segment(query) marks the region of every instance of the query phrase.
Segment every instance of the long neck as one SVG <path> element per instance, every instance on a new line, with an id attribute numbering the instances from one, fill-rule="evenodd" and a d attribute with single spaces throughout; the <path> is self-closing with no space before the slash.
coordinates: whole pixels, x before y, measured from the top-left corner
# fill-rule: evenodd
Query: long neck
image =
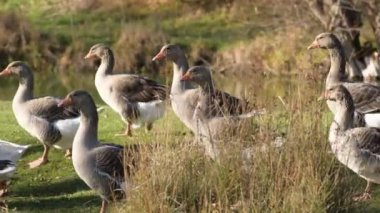
<path id="1" fill-rule="evenodd" d="M 186 81 L 181 81 L 181 78 L 189 68 L 187 60 L 184 54 L 181 54 L 177 59 L 173 61 L 173 80 L 171 88 L 171 94 L 174 94 L 181 93 L 188 89 L 192 89 L 194 88 L 190 82 Z"/>
<path id="2" fill-rule="evenodd" d="M 91 148 L 96 146 L 99 144 L 97 135 L 98 133 L 98 116 L 95 105 L 93 102 L 89 104 L 87 104 L 86 109 L 80 109 L 81 118 L 80 119 L 80 124 L 74 139 L 74 146 L 78 146 L 82 147 Z"/>
<path id="3" fill-rule="evenodd" d="M 339 43 L 335 48 L 329 49 L 331 63 L 329 73 L 326 80 L 326 89 L 329 89 L 334 86 L 342 82 L 345 72 L 345 66 L 346 64 L 345 55 L 342 47 Z"/>
<path id="4" fill-rule="evenodd" d="M 105 76 L 111 74 L 112 74 L 113 69 L 114 65 L 115 62 L 113 53 L 110 49 L 106 49 L 104 53 L 104 54 L 101 59 L 101 63 L 97 70 L 96 77 L 101 76 Z"/>
<path id="5" fill-rule="evenodd" d="M 200 85 L 201 88 L 203 93 L 209 94 L 213 95 L 215 91 L 214 86 L 214 84 L 212 80 L 207 80 L 209 81 L 202 82 Z"/>
<path id="6" fill-rule="evenodd" d="M 33 75 L 34 74 L 28 73 L 30 74 L 26 74 L 19 77 L 19 86 L 14 98 L 13 101 L 14 102 L 22 103 L 29 100 L 33 98 L 33 89 L 34 85 L 33 80 L 34 82 Z"/>
<path id="7" fill-rule="evenodd" d="M 344 131 L 345 131 L 353 127 L 354 113 L 354 105 L 352 101 L 348 100 L 343 100 L 343 102 L 339 104 L 338 105 L 337 110 L 334 117 L 334 122 L 339 126 L 339 130 Z"/>

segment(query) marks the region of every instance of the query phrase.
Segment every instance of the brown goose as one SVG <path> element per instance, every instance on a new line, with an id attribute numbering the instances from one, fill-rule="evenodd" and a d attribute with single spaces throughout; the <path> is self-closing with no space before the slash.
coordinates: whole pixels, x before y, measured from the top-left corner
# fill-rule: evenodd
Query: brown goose
<path id="1" fill-rule="evenodd" d="M 181 78 L 185 74 L 189 67 L 186 57 L 182 49 L 178 45 L 170 44 L 162 47 L 160 51 L 152 60 L 155 61 L 166 59 L 173 62 L 173 77 L 170 96 L 173 110 L 179 119 L 190 129 L 195 133 L 197 132 L 196 123 L 193 118 L 194 112 L 197 106 L 199 98 L 200 93 L 198 88 L 189 81 L 182 81 Z M 226 115 L 238 115 L 242 113 L 248 109 L 248 104 L 244 101 L 236 98 L 226 93 L 221 91 L 215 90 L 215 100 L 220 103 L 227 103 L 223 105 Z"/>
<path id="2" fill-rule="evenodd" d="M 161 85 L 154 81 L 139 75 L 129 74 L 113 74 L 114 58 L 112 50 L 104 44 L 97 44 L 92 46 L 85 58 L 88 59 L 100 59 L 101 63 L 95 75 L 95 85 L 99 94 L 104 102 L 120 115 L 122 119 L 127 125 L 125 132 L 120 135 L 132 135 L 131 127 L 133 123 L 137 127 L 141 125 L 141 124 L 146 125 L 147 130 L 151 129 L 154 121 L 162 117 L 164 113 L 164 100 L 166 97 L 166 90 L 165 86 Z"/>
<path id="3" fill-rule="evenodd" d="M 355 200 L 365 200 L 370 198 L 371 192 L 370 190 L 371 182 L 380 183 L 380 128 L 368 127 L 363 127 L 353 128 L 354 112 L 355 109 L 353 100 L 348 90 L 342 85 L 338 85 L 332 87 L 326 91 L 325 98 L 335 103 L 336 109 L 334 119 L 330 127 L 329 140 L 332 150 L 339 161 L 363 178 L 367 180 L 367 186 L 363 194 L 353 199 Z"/>
<path id="4" fill-rule="evenodd" d="M 312 43 L 308 48 L 309 49 L 320 48 L 329 50 L 331 61 L 330 70 L 326 80 L 326 91 L 336 85 L 342 85 L 347 88 L 352 96 L 355 106 L 356 110 L 361 113 L 364 114 L 364 118 L 367 126 L 380 127 L 380 87 L 371 84 L 363 83 L 352 83 L 344 81 L 345 65 L 346 67 L 345 55 L 342 46 L 340 42 L 334 34 L 330 33 L 323 33 L 318 35 Z M 335 109 L 336 107 L 333 102 L 327 101 L 330 110 L 335 114 L 336 110 Z"/>
<path id="5" fill-rule="evenodd" d="M 63 101 L 58 105 L 63 106 L 74 106 L 80 110 L 80 124 L 74 139 L 72 159 L 75 171 L 82 180 L 93 190 L 99 194 L 102 199 L 102 206 L 100 212 L 102 213 L 106 212 L 108 204 L 113 198 L 120 198 L 124 195 L 128 185 L 127 181 L 135 165 L 134 153 L 137 152 L 138 147 L 132 145 L 130 149 L 124 149 L 120 145 L 106 144 L 101 144 L 98 140 L 98 116 L 95 104 L 91 96 L 85 91 L 78 90 L 69 93 Z"/>
<path id="6" fill-rule="evenodd" d="M 28 66 L 24 62 L 16 61 L 9 64 L 0 74 L 0 76 L 4 76 L 17 75 L 19 78 L 19 87 L 13 99 L 12 106 L 13 112 L 19 125 L 27 131 L 31 135 L 39 140 L 44 146 L 43 156 L 29 164 L 32 169 L 48 162 L 48 154 L 51 146 L 61 149 L 70 150 L 75 133 L 79 125 L 79 112 L 70 108 L 63 108 L 56 106 L 60 99 L 48 96 L 49 97 L 34 98 L 33 93 L 33 74 Z"/>

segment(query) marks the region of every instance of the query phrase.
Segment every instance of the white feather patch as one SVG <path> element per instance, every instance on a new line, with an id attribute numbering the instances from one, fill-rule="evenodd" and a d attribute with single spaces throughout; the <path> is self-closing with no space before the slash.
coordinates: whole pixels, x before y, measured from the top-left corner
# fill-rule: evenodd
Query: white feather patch
<path id="1" fill-rule="evenodd" d="M 62 149 L 68 149 L 72 147 L 73 140 L 80 123 L 80 117 L 76 117 L 78 118 L 71 119 L 59 120 L 55 122 L 55 125 L 59 130 L 61 134 L 62 138 L 55 144 L 54 145 L 55 148 Z"/>
<path id="2" fill-rule="evenodd" d="M 132 127 L 135 128 L 139 128 L 142 124 L 149 123 L 150 123 L 162 117 L 163 117 L 165 110 L 164 102 L 161 100 L 154 100 L 156 101 L 146 102 L 139 102 L 137 103 L 139 112 L 140 114 L 139 118 L 134 122 Z"/>
<path id="3" fill-rule="evenodd" d="M 372 114 L 366 114 L 364 115 L 365 121 L 367 125 L 367 126 L 372 127 L 376 127 L 380 128 L 380 113 L 376 113 Z"/>

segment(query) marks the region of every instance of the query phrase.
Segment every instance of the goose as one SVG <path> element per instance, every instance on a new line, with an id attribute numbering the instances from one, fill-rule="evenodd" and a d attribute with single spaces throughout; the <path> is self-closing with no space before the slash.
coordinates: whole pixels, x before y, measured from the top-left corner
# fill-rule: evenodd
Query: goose
<path id="1" fill-rule="evenodd" d="M 355 105 L 356 111 L 363 114 L 366 125 L 372 127 L 380 127 L 380 87 L 371 84 L 365 83 L 353 83 L 344 81 L 345 65 L 346 67 L 345 54 L 342 47 L 340 42 L 334 34 L 330 33 L 322 33 L 317 36 L 310 46 L 308 46 L 308 49 L 320 48 L 329 50 L 330 55 L 331 63 L 329 72 L 326 79 L 326 91 L 333 87 L 337 85 L 343 85 L 350 93 L 353 99 Z M 330 110 L 335 114 L 336 110 L 335 102 L 329 101 L 328 99 L 327 104 Z"/>
<path id="2" fill-rule="evenodd" d="M 7 188 L 9 184 L 12 177 L 16 170 L 16 164 L 19 159 L 22 155 L 29 147 L 29 145 L 20 145 L 9 142 L 8 141 L 0 140 L 0 197 L 6 193 L 7 192 Z"/>
<path id="3" fill-rule="evenodd" d="M 367 180 L 367 185 L 363 194 L 354 198 L 356 201 L 369 199 L 371 196 L 371 182 L 380 184 L 380 128 L 370 127 L 353 127 L 354 113 L 355 108 L 352 97 L 346 87 L 342 85 L 338 85 L 332 87 L 326 91 L 325 98 L 330 101 L 335 102 L 336 110 L 333 121 L 330 127 L 329 134 L 329 141 L 333 152 L 338 160 L 343 164 L 363 178 Z"/>
<path id="4" fill-rule="evenodd" d="M 47 163 L 48 161 L 48 156 L 51 146 L 60 149 L 66 149 L 66 156 L 70 156 L 70 151 L 75 133 L 79 125 L 79 112 L 73 109 L 57 107 L 57 103 L 61 100 L 58 98 L 47 96 L 48 97 L 35 98 L 33 95 L 33 74 L 28 65 L 20 61 L 13 61 L 0 74 L 0 76 L 6 76 L 17 75 L 19 79 L 19 86 L 12 102 L 12 106 L 13 112 L 19 125 L 24 129 L 32 136 L 38 139 L 44 145 L 44 151 L 41 157 L 29 163 L 30 168 L 35 168 Z"/>
<path id="5" fill-rule="evenodd" d="M 75 106 L 80 112 L 80 125 L 74 139 L 73 146 L 72 161 L 76 172 L 81 179 L 93 190 L 100 195 L 102 202 L 101 213 L 106 212 L 108 204 L 114 196 L 117 198 L 124 194 L 129 184 L 127 181 L 135 164 L 132 153 L 136 153 L 137 148 L 133 147 L 129 150 L 123 148 L 122 146 L 110 144 L 101 144 L 98 140 L 98 116 L 94 102 L 90 94 L 85 91 L 78 90 L 70 93 L 58 104 L 61 106 Z M 131 162 L 125 165 L 124 162 Z"/>
<path id="6" fill-rule="evenodd" d="M 362 74 L 364 78 L 364 82 L 367 83 L 376 83 L 377 78 L 380 76 L 380 63 L 378 52 L 375 51 L 375 52 L 371 54 L 372 55 L 368 57 L 368 63 L 367 67 L 363 70 L 362 69 Z"/>
<path id="7" fill-rule="evenodd" d="M 197 85 L 193 84 L 189 81 L 185 81 L 181 80 L 182 76 L 185 74 L 189 67 L 184 51 L 176 44 L 169 44 L 163 46 L 157 55 L 153 57 L 152 61 L 158 61 L 166 59 L 173 63 L 173 78 L 170 92 L 170 96 L 172 108 L 176 115 L 186 127 L 196 134 L 197 130 L 197 123 L 194 119 L 194 113 L 197 107 L 200 94 Z M 238 115 L 243 113 L 249 109 L 249 104 L 245 101 L 232 96 L 222 91 L 215 90 L 215 99 L 218 102 L 223 103 L 227 110 L 225 115 Z"/>
<path id="8" fill-rule="evenodd" d="M 219 91 L 215 89 L 210 70 L 206 67 L 202 66 L 194 66 L 189 69 L 181 78 L 182 81 L 188 81 L 199 85 L 199 95 L 196 107 L 194 111 L 193 118 L 196 123 L 196 135 L 201 142 L 202 140 L 207 155 L 214 159 L 218 157 L 219 150 L 217 141 L 226 134 L 231 132 L 227 130 L 235 130 L 239 128 L 243 119 L 251 117 L 260 113 L 253 110 L 248 113 L 240 114 L 233 114 L 233 110 L 241 106 L 241 100 L 226 93 L 218 94 Z"/>
<path id="9" fill-rule="evenodd" d="M 95 86 L 102 100 L 121 116 L 122 120 L 128 125 L 124 133 L 116 135 L 125 135 L 132 136 L 132 126 L 137 128 L 141 125 L 145 125 L 147 130 L 151 130 L 154 121 L 160 118 L 164 115 L 165 105 L 164 101 L 166 97 L 166 87 L 154 81 L 142 76 L 133 74 L 113 74 L 114 60 L 114 55 L 112 50 L 107 46 L 102 44 L 93 45 L 84 59 L 100 59 L 101 63 L 97 70 L 95 77 Z"/>

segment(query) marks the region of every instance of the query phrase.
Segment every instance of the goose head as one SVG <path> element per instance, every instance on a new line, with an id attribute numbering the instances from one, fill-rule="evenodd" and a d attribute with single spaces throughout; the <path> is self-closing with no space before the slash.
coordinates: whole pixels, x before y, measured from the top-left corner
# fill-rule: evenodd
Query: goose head
<path id="1" fill-rule="evenodd" d="M 22 78 L 23 77 L 30 77 L 32 74 L 27 64 L 21 61 L 13 61 L 15 62 L 11 62 L 0 74 L 0 76 L 5 76 L 16 75 Z"/>
<path id="2" fill-rule="evenodd" d="M 165 59 L 172 61 L 175 61 L 184 54 L 182 50 L 178 45 L 173 44 L 170 44 L 163 46 L 160 51 L 157 55 L 153 57 L 152 61 L 159 61 Z"/>
<path id="3" fill-rule="evenodd" d="M 330 33 L 322 33 L 318 35 L 317 35 L 314 41 L 308 46 L 308 50 L 317 48 L 328 49 L 332 49 L 336 48 L 340 46 L 340 42 L 336 36 L 334 34 Z"/>
<path id="4" fill-rule="evenodd" d="M 65 97 L 65 98 L 58 103 L 59 108 L 60 107 L 67 107 L 72 106 L 79 110 L 82 113 L 86 114 L 90 114 L 93 116 L 94 112 L 97 116 L 96 106 L 94 101 L 90 94 L 86 91 L 82 90 L 76 90 L 71 92 Z"/>
<path id="5" fill-rule="evenodd" d="M 351 111 L 354 111 L 354 103 L 351 95 L 349 92 L 345 87 L 341 85 L 336 85 L 338 86 L 334 86 L 329 89 L 325 91 L 325 99 L 328 100 L 336 102 L 338 105 L 339 106 L 347 109 Z"/>
<path id="6" fill-rule="evenodd" d="M 102 59 L 110 50 L 110 48 L 104 44 L 103 43 L 99 43 L 92 46 L 87 54 L 84 58 L 87 59 Z"/>
<path id="7" fill-rule="evenodd" d="M 202 66 L 194 66 L 187 70 L 187 71 L 181 78 L 182 81 L 191 81 L 203 87 L 203 86 L 207 84 L 211 84 L 212 80 L 211 74 L 210 70 L 206 67 Z"/>
<path id="8" fill-rule="evenodd" d="M 76 90 L 71 92 L 60 102 L 60 106 L 75 106 L 80 107 L 78 108 L 85 107 L 86 105 L 90 105 L 93 101 L 91 95 L 87 92 L 83 90 Z"/>

